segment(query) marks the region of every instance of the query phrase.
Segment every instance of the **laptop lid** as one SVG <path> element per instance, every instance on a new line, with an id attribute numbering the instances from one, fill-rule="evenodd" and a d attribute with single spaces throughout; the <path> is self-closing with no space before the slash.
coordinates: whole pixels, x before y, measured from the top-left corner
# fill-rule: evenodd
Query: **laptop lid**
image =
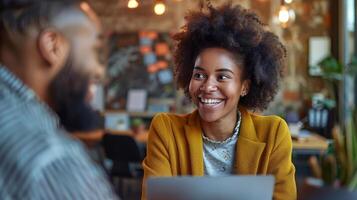
<path id="1" fill-rule="evenodd" d="M 228 176 L 218 177 L 204 176 L 202 177 L 183 176 L 179 177 L 152 177 L 147 180 L 147 195 L 148 200 L 194 200 L 198 199 L 213 200 L 221 199 L 228 200 L 271 200 L 272 198 L 274 186 L 274 176 Z"/>

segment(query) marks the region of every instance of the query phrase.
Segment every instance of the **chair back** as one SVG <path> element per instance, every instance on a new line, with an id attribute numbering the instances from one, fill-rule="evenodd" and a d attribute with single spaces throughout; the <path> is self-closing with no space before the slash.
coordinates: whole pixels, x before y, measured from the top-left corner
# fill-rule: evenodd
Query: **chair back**
<path id="1" fill-rule="evenodd" d="M 139 150 L 138 146 L 134 138 L 130 136 L 126 135 L 122 135 L 108 134 L 108 133 L 103 136 L 103 145 L 106 156 L 110 159 L 114 161 L 123 162 L 141 162 L 143 158 L 142 157 Z"/>
<path id="2" fill-rule="evenodd" d="M 334 124 L 334 113 L 332 109 L 329 109 L 321 107 L 322 108 L 312 108 L 309 110 L 308 117 L 308 127 L 313 131 L 327 138 L 331 138 L 332 137 L 331 132 L 332 129 Z"/>

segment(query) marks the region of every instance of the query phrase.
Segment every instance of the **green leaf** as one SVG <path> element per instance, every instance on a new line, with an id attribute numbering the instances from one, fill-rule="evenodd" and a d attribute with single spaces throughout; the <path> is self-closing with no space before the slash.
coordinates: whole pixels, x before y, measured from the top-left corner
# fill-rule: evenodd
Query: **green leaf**
<path id="1" fill-rule="evenodd" d="M 337 60 L 337 59 L 332 56 L 327 56 L 318 63 L 318 64 L 321 68 L 323 74 L 329 77 L 334 77 L 338 75 L 342 75 L 342 66 Z"/>

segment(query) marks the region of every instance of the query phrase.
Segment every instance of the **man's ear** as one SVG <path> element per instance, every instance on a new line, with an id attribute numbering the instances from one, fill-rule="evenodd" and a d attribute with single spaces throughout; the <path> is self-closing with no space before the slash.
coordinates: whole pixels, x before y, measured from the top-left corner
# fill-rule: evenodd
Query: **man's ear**
<path id="1" fill-rule="evenodd" d="M 67 57 L 68 53 L 68 42 L 60 32 L 50 29 L 48 29 L 41 32 L 38 38 L 38 46 L 40 54 L 43 59 L 49 66 L 53 66 L 57 67 L 63 65 Z"/>

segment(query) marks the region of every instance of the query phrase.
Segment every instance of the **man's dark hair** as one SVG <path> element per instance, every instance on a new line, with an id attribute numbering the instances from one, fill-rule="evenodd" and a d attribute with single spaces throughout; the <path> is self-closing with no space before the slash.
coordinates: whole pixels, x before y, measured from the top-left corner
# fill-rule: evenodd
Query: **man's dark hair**
<path id="1" fill-rule="evenodd" d="M 44 29 L 50 26 L 51 21 L 59 14 L 63 11 L 77 4 L 79 2 L 76 0 L 0 0 L 0 46 L 5 42 L 11 42 L 11 36 L 20 34 L 21 35 L 25 35 L 30 27 L 38 28 L 36 29 L 40 30 Z"/>
<path id="2" fill-rule="evenodd" d="M 174 53 L 175 65 L 175 75 L 178 87 L 183 89 L 187 95 L 195 61 L 200 52 L 206 48 L 210 48 L 214 47 L 226 49 L 236 56 L 238 60 L 243 60 L 243 73 L 242 80 L 251 80 L 248 94 L 240 99 L 239 105 L 255 110 L 264 110 L 273 99 L 277 91 L 279 80 L 282 75 L 282 70 L 286 53 L 285 47 L 281 43 L 276 35 L 266 29 L 256 14 L 239 6 L 233 6 L 229 3 L 217 8 L 209 6 L 208 11 L 202 10 L 198 12 L 191 12 L 186 18 L 186 23 L 181 32 L 174 35 L 174 39 L 178 42 Z"/>
<path id="3" fill-rule="evenodd" d="M 99 128 L 99 117 L 85 100 L 88 89 L 87 88 L 89 84 L 89 78 L 78 72 L 72 67 L 73 63 L 73 52 L 69 56 L 63 68 L 50 85 L 49 93 L 52 98 L 54 111 L 58 114 L 61 124 L 69 131 L 84 131 L 93 130 Z M 15 41 L 19 38 L 15 36 L 26 36 L 31 27 L 39 31 L 45 29 L 54 25 L 52 21 L 64 11 L 73 8 L 77 8 L 79 1 L 75 0 L 0 0 L 0 46 L 5 44 L 15 48 Z"/>

